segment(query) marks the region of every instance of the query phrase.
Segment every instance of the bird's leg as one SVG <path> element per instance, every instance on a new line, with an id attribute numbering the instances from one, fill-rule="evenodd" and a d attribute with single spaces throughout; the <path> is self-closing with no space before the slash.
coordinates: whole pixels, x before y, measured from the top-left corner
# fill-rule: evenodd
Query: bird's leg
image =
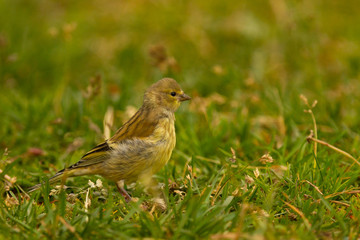
<path id="1" fill-rule="evenodd" d="M 118 190 L 120 193 L 125 199 L 125 200 L 127 203 L 131 201 L 131 197 L 124 188 L 124 182 L 125 181 L 121 180 L 116 182 L 116 187 L 117 185 Z"/>
<path id="2" fill-rule="evenodd" d="M 149 175 L 144 175 L 141 177 L 141 181 L 145 187 L 147 191 L 152 197 L 155 204 L 154 206 L 158 207 L 163 211 L 167 210 L 167 206 L 162 195 L 162 193 L 160 189 L 159 190 L 158 182 L 153 178 Z"/>

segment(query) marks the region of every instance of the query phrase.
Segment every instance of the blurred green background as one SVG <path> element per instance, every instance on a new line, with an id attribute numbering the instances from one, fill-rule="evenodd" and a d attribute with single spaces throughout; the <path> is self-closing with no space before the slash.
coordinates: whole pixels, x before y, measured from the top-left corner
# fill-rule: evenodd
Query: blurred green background
<path id="1" fill-rule="evenodd" d="M 48 133 L 42 133 L 37 130 L 46 128 L 47 122 L 61 117 L 72 131 L 84 125 L 84 115 L 100 125 L 108 105 L 114 106 L 116 110 L 124 110 L 127 105 L 140 106 L 143 91 L 152 83 L 165 76 L 175 77 L 190 96 L 209 96 L 216 92 L 226 98 L 214 105 L 219 111 L 212 115 L 231 121 L 236 125 L 255 120 L 262 116 L 281 117 L 286 122 L 286 134 L 292 134 L 294 124 L 301 128 L 301 124 L 308 121 L 308 115 L 301 113 L 304 106 L 298 96 L 303 93 L 310 101 L 319 100 L 317 118 L 328 132 L 332 128 L 348 128 L 355 132 L 360 124 L 358 115 L 360 86 L 359 75 L 360 59 L 359 54 L 360 28 L 358 24 L 357 1 L 288 1 L 282 0 L 260 1 L 135 1 L 1 1 L 0 5 L 0 68 L 2 113 L 6 117 L 1 118 L 1 146 L 18 151 L 17 145 L 26 143 L 35 146 L 46 138 L 53 139 Z M 192 117 L 192 128 L 200 135 L 209 128 L 215 132 L 218 126 L 201 125 Z M 100 89 L 95 98 L 83 96 L 90 82 L 97 82 Z M 194 101 L 193 111 L 200 110 L 198 101 Z M 220 132 L 233 130 L 220 128 Z"/>
<path id="2" fill-rule="evenodd" d="M 8 155 L 0 168 L 19 158 L 8 174 L 17 176 L 19 184 L 26 186 L 36 183 L 42 175 L 49 176 L 65 166 L 75 162 L 91 147 L 103 140 L 103 119 L 109 105 L 115 108 L 113 131 L 130 117 L 133 107 L 140 107 L 144 90 L 162 77 L 174 77 L 186 92 L 193 97 L 191 103 L 183 105 L 177 114 L 177 146 L 169 166 L 179 173 L 190 158 L 198 169 L 198 179 L 206 186 L 206 181 L 215 176 L 222 165 L 213 166 L 208 161 L 223 161 L 232 147 L 244 165 L 258 165 L 257 160 L 266 152 L 271 152 L 279 165 L 294 164 L 293 176 L 312 180 L 331 193 L 340 189 L 332 186 L 348 165 L 338 161 L 339 156 L 320 146 L 319 158 L 326 163 L 319 167 L 321 178 L 309 170 L 313 165 L 312 147 L 304 148 L 306 137 L 313 125 L 310 115 L 302 111 L 307 107 L 300 98 L 300 94 L 306 95 L 310 104 L 317 100 L 317 106 L 313 109 L 318 125 L 319 137 L 356 156 L 360 156 L 360 78 L 360 13 L 358 1 L 292 0 L 247 1 L 243 0 L 214 1 L 198 0 L 167 1 L 163 0 L 102 1 L 0 0 L 0 150 Z M 360 171 L 347 172 L 352 180 L 343 189 L 359 186 L 355 177 Z M 337 172 L 323 179 L 328 168 Z M 40 150 L 40 156 L 34 153 L 33 146 Z M 286 193 L 295 198 L 298 192 Z M 327 230 L 339 227 L 326 225 Z M 349 232 L 349 228 L 341 227 L 342 231 Z M 141 233 L 142 237 L 155 235 Z"/>
<path id="3" fill-rule="evenodd" d="M 230 97 L 235 97 L 238 90 L 246 91 L 244 84 L 246 78 L 253 77 L 257 83 L 275 86 L 284 94 L 295 89 L 304 88 L 316 96 L 327 96 L 325 92 L 314 93 L 317 89 L 337 91 L 340 86 L 345 86 L 358 77 L 359 60 L 358 55 L 359 51 L 358 46 L 360 28 L 357 24 L 357 1 L 287 1 L 281 0 L 259 1 L 78 1 L 1 1 L 1 79 L 7 90 L 15 88 L 33 98 L 60 86 L 66 81 L 68 86 L 81 88 L 94 74 L 101 74 L 106 84 L 116 83 L 121 89 L 130 84 L 132 89 L 145 80 L 144 87 L 164 75 L 170 75 L 168 71 L 161 71 L 153 65 L 150 52 L 153 47 L 160 45 L 164 47 L 168 55 L 175 59 L 179 68 L 172 75 L 180 81 L 186 81 L 188 87 L 204 94 L 214 91 L 218 91 Z M 223 74 L 214 75 L 213 67 L 217 65 L 221 66 Z"/>

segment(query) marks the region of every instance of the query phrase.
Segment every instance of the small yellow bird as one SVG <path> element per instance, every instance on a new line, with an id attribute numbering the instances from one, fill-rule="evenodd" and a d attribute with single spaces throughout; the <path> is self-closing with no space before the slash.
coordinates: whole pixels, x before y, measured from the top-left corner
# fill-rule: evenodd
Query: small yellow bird
<path id="1" fill-rule="evenodd" d="M 125 197 L 126 201 L 130 201 L 132 197 L 124 190 L 124 183 L 128 184 L 139 180 L 149 185 L 152 175 L 159 171 L 168 161 L 175 146 L 176 140 L 174 123 L 175 119 L 174 113 L 179 107 L 181 102 L 192 99 L 183 92 L 179 85 L 174 79 L 168 78 L 164 78 L 155 83 L 146 90 L 144 95 L 143 104 L 139 110 L 117 131 L 113 137 L 98 145 L 88 152 L 76 163 L 60 171 L 48 180 L 50 184 L 59 181 L 68 177 L 97 174 L 116 182 L 119 192 Z M 32 192 L 41 187 L 41 183 L 29 188 L 27 192 Z"/>

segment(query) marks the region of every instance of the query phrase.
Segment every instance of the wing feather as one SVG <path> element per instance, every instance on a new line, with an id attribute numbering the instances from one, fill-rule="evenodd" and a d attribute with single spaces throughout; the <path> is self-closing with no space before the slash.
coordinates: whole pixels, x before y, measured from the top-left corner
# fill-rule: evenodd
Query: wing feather
<path id="1" fill-rule="evenodd" d="M 95 147 L 84 155 L 78 162 L 70 166 L 68 169 L 72 169 L 86 167 L 100 163 L 101 163 L 109 158 L 109 154 L 112 149 L 107 142 L 103 142 Z"/>
<path id="2" fill-rule="evenodd" d="M 158 122 L 158 117 L 154 116 L 156 112 L 143 106 L 114 134 L 115 135 L 108 140 L 111 142 L 116 142 L 118 143 L 124 140 L 136 138 L 144 138 L 150 136 L 154 131 Z"/>
<path id="3" fill-rule="evenodd" d="M 141 139 L 150 136 L 154 131 L 158 122 L 157 118 L 153 116 L 154 112 L 149 109 L 142 107 L 115 133 L 113 137 L 106 141 L 98 145 L 88 152 L 76 163 L 70 166 L 68 169 L 72 169 L 86 167 L 98 164 L 108 160 L 113 149 L 110 145 L 115 145 L 122 144 L 123 141 L 132 139 L 136 138 Z"/>

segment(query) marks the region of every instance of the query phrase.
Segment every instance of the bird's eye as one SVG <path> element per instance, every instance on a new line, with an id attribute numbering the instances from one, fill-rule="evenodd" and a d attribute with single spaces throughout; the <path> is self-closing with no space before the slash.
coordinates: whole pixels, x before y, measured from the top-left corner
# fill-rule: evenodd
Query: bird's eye
<path id="1" fill-rule="evenodd" d="M 171 92 L 170 95 L 172 96 L 176 96 L 176 92 Z"/>

